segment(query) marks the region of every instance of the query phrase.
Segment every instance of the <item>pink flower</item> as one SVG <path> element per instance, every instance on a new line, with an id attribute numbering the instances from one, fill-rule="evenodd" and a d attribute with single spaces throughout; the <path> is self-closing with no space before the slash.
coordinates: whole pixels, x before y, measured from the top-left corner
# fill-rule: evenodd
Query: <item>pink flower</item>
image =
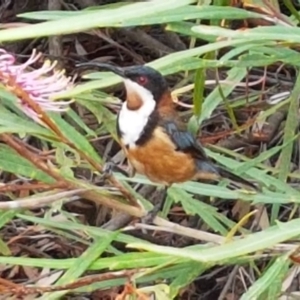
<path id="1" fill-rule="evenodd" d="M 59 112 L 66 111 L 72 101 L 54 101 L 53 98 L 60 93 L 68 90 L 73 87 L 73 81 L 71 77 L 66 77 L 63 70 L 53 70 L 57 64 L 57 61 L 51 62 L 47 60 L 39 69 L 31 70 L 28 68 L 40 59 L 43 53 L 39 53 L 34 49 L 30 58 L 24 64 L 16 64 L 16 59 L 14 55 L 6 52 L 5 50 L 0 48 L 0 80 L 13 94 L 14 90 L 14 84 L 27 94 L 36 104 L 38 104 L 43 111 L 50 111 Z M 36 112 L 24 101 L 20 95 L 16 95 L 18 98 L 18 102 L 19 106 L 25 114 L 39 122 L 39 118 Z"/>

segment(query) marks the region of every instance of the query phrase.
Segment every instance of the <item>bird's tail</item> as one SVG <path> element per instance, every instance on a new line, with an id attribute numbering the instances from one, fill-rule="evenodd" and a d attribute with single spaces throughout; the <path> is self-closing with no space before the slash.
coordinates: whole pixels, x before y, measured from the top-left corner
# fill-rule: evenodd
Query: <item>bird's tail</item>
<path id="1" fill-rule="evenodd" d="M 199 172 L 196 177 L 201 181 L 202 180 L 208 180 L 216 182 L 220 180 L 222 178 L 226 178 L 230 180 L 232 185 L 236 188 L 242 188 L 254 190 L 258 191 L 259 189 L 256 185 L 245 179 L 237 175 L 233 174 L 233 173 L 212 161 L 196 160 L 198 161 L 196 161 Z"/>
<path id="2" fill-rule="evenodd" d="M 218 166 L 218 169 L 220 176 L 229 179 L 235 185 L 239 187 L 243 187 L 247 189 L 251 188 L 251 190 L 255 190 L 258 191 L 259 189 L 256 185 L 249 181 L 239 176 L 234 174 L 226 169 L 222 167 Z"/>

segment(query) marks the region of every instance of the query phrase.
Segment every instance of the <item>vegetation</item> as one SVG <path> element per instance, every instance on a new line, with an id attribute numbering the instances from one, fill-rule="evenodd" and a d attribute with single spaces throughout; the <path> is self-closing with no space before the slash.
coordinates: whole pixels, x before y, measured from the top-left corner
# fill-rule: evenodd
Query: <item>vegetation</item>
<path id="1" fill-rule="evenodd" d="M 297 278 L 298 274 L 297 239 L 300 235 L 299 205 L 300 201 L 299 145 L 298 120 L 300 84 L 299 68 L 300 20 L 296 4 L 286 0 L 282 4 L 274 0 L 235 4 L 228 1 L 155 0 L 140 2 L 95 2 L 95 6 L 76 10 L 70 4 L 60 8 L 19 13 L 17 17 L 21 23 L 8 22 L 1 27 L 0 40 L 3 50 L 22 43 L 22 54 L 28 57 L 34 45 L 44 53 L 43 61 L 35 52 L 26 66 L 40 71 L 39 75 L 33 71 L 24 71 L 13 59 L 8 62 L 5 52 L 0 52 L 0 161 L 1 179 L 0 226 L 1 230 L 0 249 L 0 299 L 73 299 L 77 294 L 88 299 L 150 299 L 152 293 L 159 299 L 292 299 L 299 296 Z M 136 222 L 160 195 L 158 187 L 139 174 L 130 179 L 117 171 L 107 178 L 102 177 L 105 160 L 113 160 L 123 168 L 126 162 L 116 142 L 115 120 L 122 96 L 118 77 L 110 73 L 96 72 L 77 76 L 76 82 L 53 70 L 57 66 L 42 62 L 47 58 L 58 59 L 58 67 L 66 66 L 66 74 L 72 76 L 77 72 L 75 63 L 96 59 L 127 65 L 146 62 L 166 75 L 183 118 L 205 146 L 208 155 L 237 174 L 257 183 L 263 190 L 257 193 L 226 188 L 226 181 L 218 185 L 190 182 L 170 186 L 164 209 L 151 226 Z M 19 53 L 14 52 L 18 63 L 27 61 Z"/>

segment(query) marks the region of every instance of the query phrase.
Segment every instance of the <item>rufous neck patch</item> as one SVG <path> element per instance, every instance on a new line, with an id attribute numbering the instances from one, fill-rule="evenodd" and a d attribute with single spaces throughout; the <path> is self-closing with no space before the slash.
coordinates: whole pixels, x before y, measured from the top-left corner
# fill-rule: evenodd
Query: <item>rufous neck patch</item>
<path id="1" fill-rule="evenodd" d="M 126 102 L 127 104 L 127 108 L 130 110 L 136 110 L 140 109 L 143 104 L 143 100 L 141 98 L 139 94 L 132 90 L 128 90 L 130 91 L 127 91 L 127 98 Z"/>

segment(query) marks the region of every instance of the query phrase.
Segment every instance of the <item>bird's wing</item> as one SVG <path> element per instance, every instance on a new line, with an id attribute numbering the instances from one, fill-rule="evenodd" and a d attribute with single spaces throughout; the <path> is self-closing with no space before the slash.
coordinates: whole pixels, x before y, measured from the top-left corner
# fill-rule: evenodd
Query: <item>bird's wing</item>
<path id="1" fill-rule="evenodd" d="M 176 150 L 185 152 L 190 154 L 195 160 L 199 174 L 211 174 L 220 177 L 228 178 L 231 181 L 246 187 L 257 190 L 256 186 L 247 180 L 240 177 L 234 174 L 228 170 L 222 167 L 215 164 L 206 154 L 200 142 L 195 139 L 191 133 L 186 130 L 185 126 L 180 123 L 176 123 L 174 120 L 169 118 L 163 120 L 162 124 L 160 124 L 176 146 Z"/>
<path id="2" fill-rule="evenodd" d="M 200 142 L 196 140 L 190 132 L 186 129 L 185 125 L 181 123 L 177 123 L 172 119 L 165 119 L 162 125 L 166 133 L 168 134 L 172 141 L 176 146 L 176 150 L 185 152 L 190 154 L 195 160 L 199 172 L 202 172 L 211 174 L 220 175 L 218 168 L 207 156 Z"/>
<path id="3" fill-rule="evenodd" d="M 213 174 L 222 177 L 227 178 L 236 183 L 241 183 L 241 184 L 256 190 L 257 188 L 256 186 L 247 180 L 240 177 L 236 175 L 222 167 L 215 164 L 206 154 L 200 142 L 195 139 L 191 133 L 186 130 L 184 126 L 181 126 L 181 124 L 169 119 L 170 120 L 166 119 L 161 125 L 165 130 L 165 131 L 170 137 L 172 141 L 177 147 L 176 151 L 182 151 L 190 154 L 195 160 L 199 173 Z"/>
<path id="4" fill-rule="evenodd" d="M 178 123 L 172 120 L 164 120 L 162 124 L 161 125 L 169 136 L 174 144 L 176 145 L 178 151 L 182 151 L 191 153 L 195 158 L 208 160 L 208 158 L 203 148 L 200 143 L 193 136 L 189 131 L 187 131 L 185 127 Z"/>

